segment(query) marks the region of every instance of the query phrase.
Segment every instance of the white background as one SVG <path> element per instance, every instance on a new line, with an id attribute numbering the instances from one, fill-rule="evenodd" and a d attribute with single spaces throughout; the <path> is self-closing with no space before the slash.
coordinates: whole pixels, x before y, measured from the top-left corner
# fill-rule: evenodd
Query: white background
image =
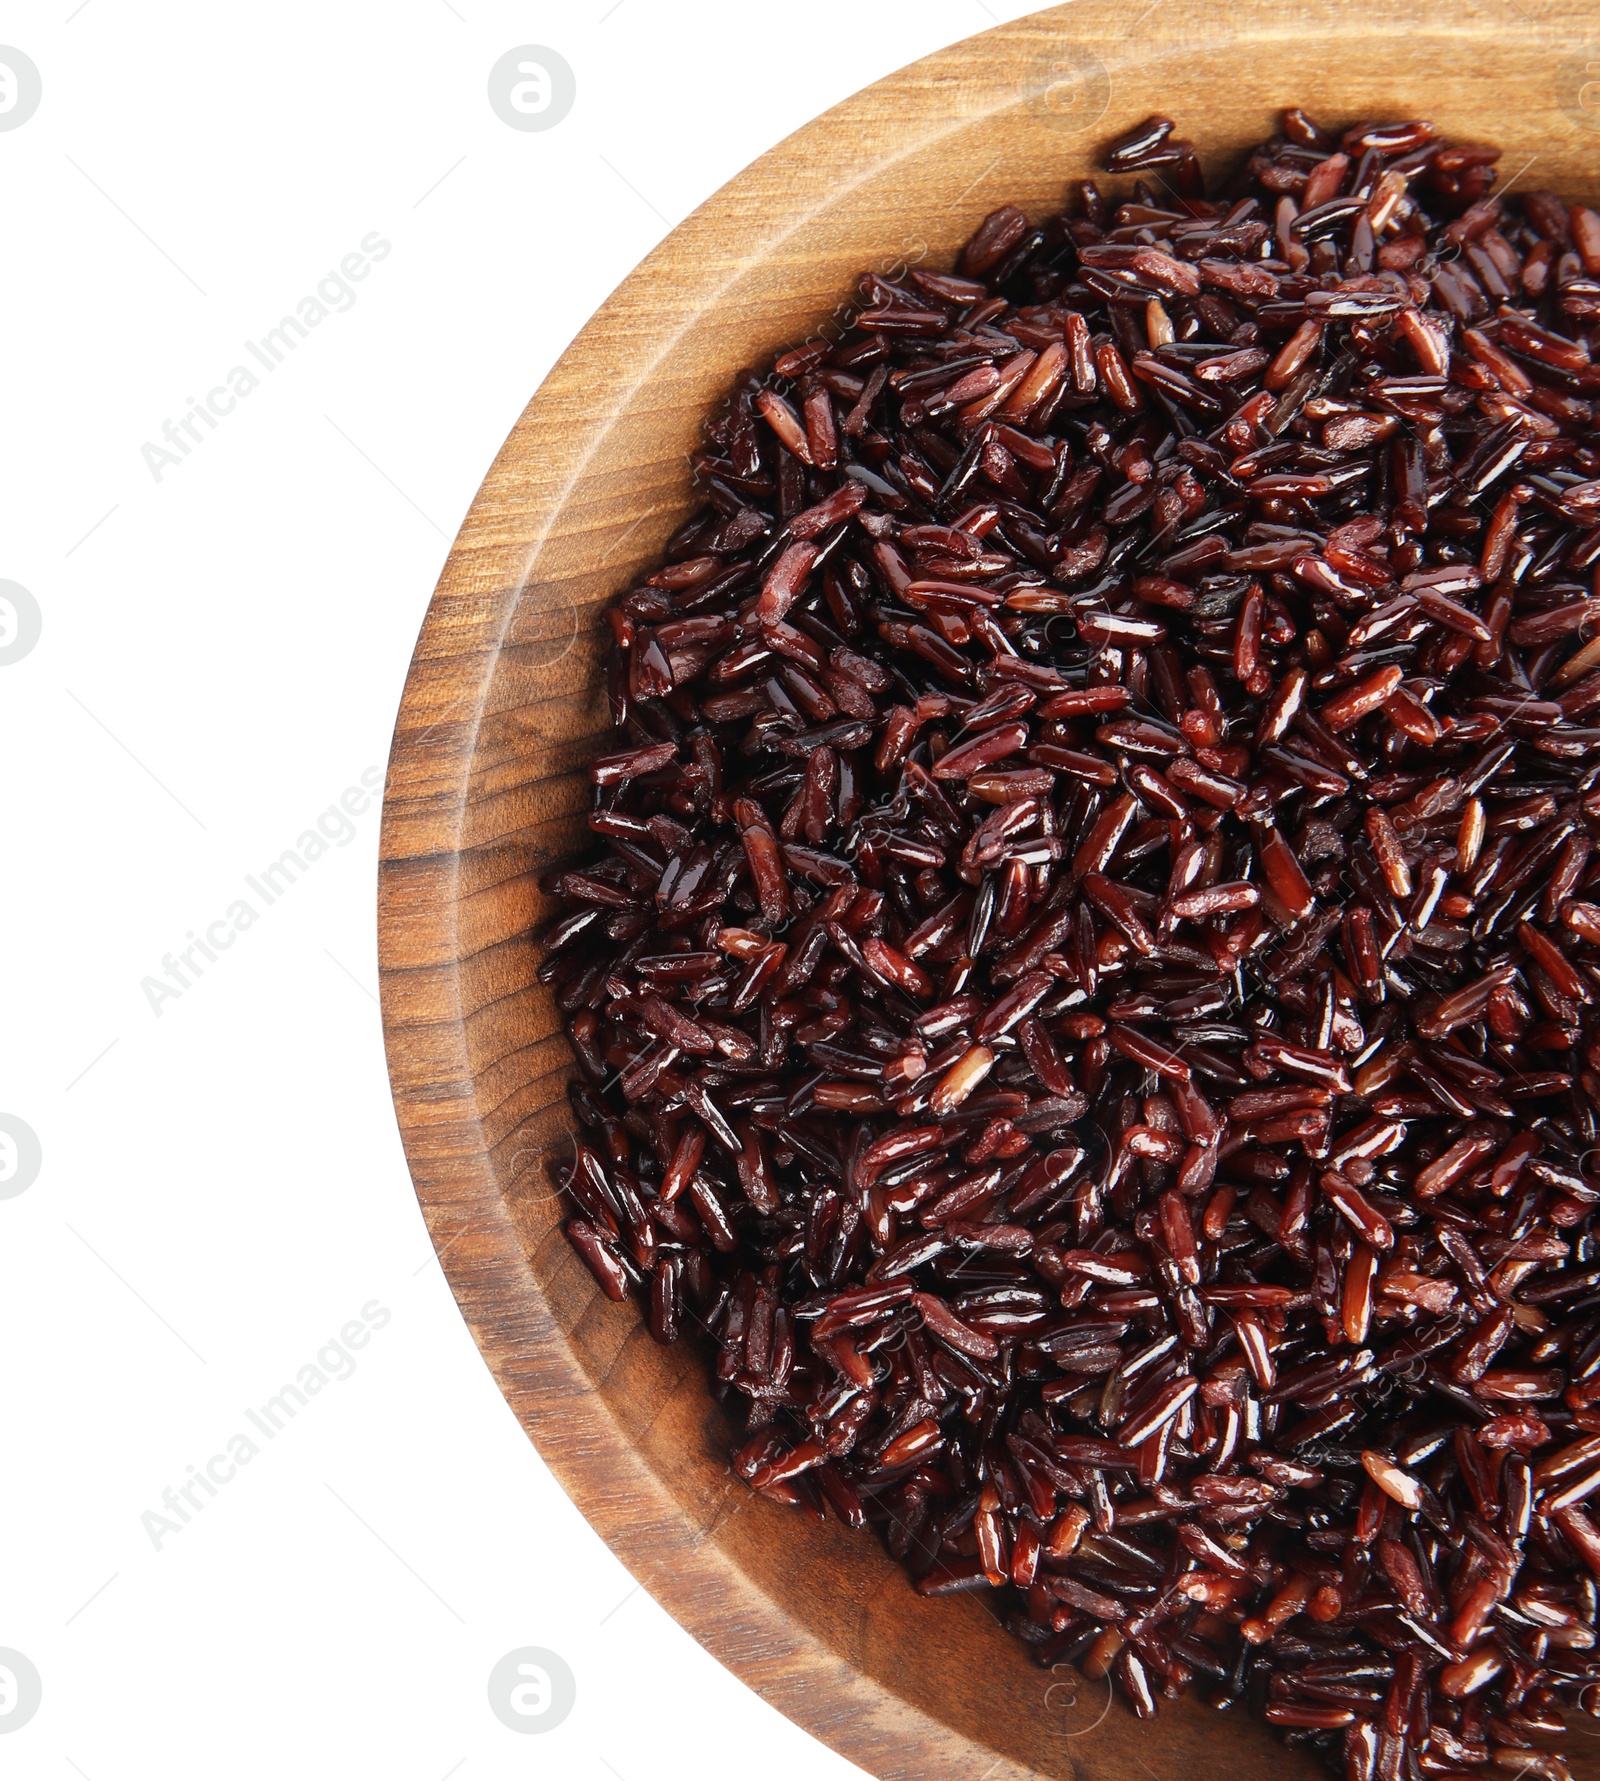
<path id="1" fill-rule="evenodd" d="M 409 654 L 449 540 L 517 412 L 589 313 L 666 231 L 750 160 L 821 110 L 918 55 L 1032 9 L 1000 0 L 595 0 L 559 5 L 443 0 L 256 6 L 58 0 L 0 7 L 0 35 L 42 71 L 38 113 L 0 136 L 4 373 L 0 380 L 0 577 L 26 586 L 44 616 L 39 645 L 0 674 L 6 944 L 0 994 L 0 1108 L 39 1135 L 44 1165 L 30 1188 L 0 1202 L 0 1646 L 23 1652 L 44 1678 L 41 1710 L 0 1743 L 0 1765 L 19 1781 L 352 1773 L 398 1781 L 697 1776 L 762 1763 L 774 1781 L 856 1774 L 720 1670 L 634 1583 L 555 1486 L 495 1390 L 432 1258 L 396 1135 L 381 1051 L 374 962 L 375 804 L 343 829 L 329 807 L 383 761 Z M 391 249 L 303 344 L 157 481 L 141 454 L 372 231 Z M 577 1676 L 576 1710 L 546 1736 L 517 1736 L 488 1711 L 490 1666 L 520 1645 L 557 1651 Z M 490 65 L 521 44 L 550 45 L 576 70 L 576 106 L 548 132 L 510 130 L 485 97 Z M 245 1420 L 374 1300 L 389 1321 L 270 1443 Z M 259 918 L 156 1013 L 142 983 L 243 896 Z M 261 1451 L 158 1546 L 141 1519 L 244 1431 Z M 323 817 L 334 843 L 271 908 L 244 884 Z"/>

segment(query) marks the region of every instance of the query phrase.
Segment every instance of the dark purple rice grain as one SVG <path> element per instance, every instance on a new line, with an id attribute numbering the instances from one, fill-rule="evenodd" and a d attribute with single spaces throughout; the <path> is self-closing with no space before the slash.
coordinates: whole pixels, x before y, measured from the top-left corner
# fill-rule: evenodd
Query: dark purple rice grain
<path id="1" fill-rule="evenodd" d="M 1342 1762 L 1350 1781 L 1417 1781 L 1486 1766 L 1566 1781 L 1547 1740 L 1573 1711 L 1600 1715 L 1595 1633 L 1600 1477 L 1600 726 L 1600 214 L 1544 193 L 1495 198 L 1495 149 L 1441 142 L 1427 123 L 1365 124 L 1336 137 L 1294 110 L 1225 199 L 1205 200 L 1193 148 L 1156 117 L 1111 147 L 1108 170 L 1141 176 L 1118 208 L 1090 181 L 1075 216 L 986 218 L 952 273 L 869 278 L 844 338 L 809 341 L 738 384 L 694 461 L 707 502 L 611 611 L 613 748 L 591 764 L 599 861 L 555 874 L 545 965 L 580 1063 L 570 1238 L 609 1296 L 642 1293 L 658 1341 L 692 1325 L 711 1335 L 717 1391 L 748 1427 L 734 1469 L 765 1496 L 880 1530 L 926 1594 L 983 1591 L 1040 1660 L 1111 1678 L 1141 1717 L 1195 1680 Z"/>

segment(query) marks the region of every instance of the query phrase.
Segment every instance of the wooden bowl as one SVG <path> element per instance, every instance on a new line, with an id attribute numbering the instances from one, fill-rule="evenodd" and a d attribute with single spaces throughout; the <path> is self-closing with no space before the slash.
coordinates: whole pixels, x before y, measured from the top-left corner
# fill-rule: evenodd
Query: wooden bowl
<path id="1" fill-rule="evenodd" d="M 419 638 L 395 732 L 383 821 L 380 915 L 383 1010 L 398 1118 L 424 1213 L 463 1314 L 511 1406 L 572 1498 L 639 1580 L 718 1658 L 792 1719 L 880 1778 L 1181 1777 L 1199 1757 L 1248 1776 L 1321 1774 L 1252 1721 L 1186 1699 L 1146 1725 L 1105 1701 L 1106 1685 L 1042 1673 L 973 1597 L 921 1600 L 872 1534 L 853 1534 L 754 1499 L 728 1469 L 731 1430 L 708 1391 L 704 1352 L 652 1342 L 635 1308 L 605 1302 L 560 1232 L 550 1162 L 568 1153 L 567 1049 L 529 934 L 550 916 L 537 875 L 586 843 L 584 767 L 606 731 L 600 610 L 650 560 L 693 503 L 685 455 L 736 371 L 835 321 L 861 270 L 910 260 L 944 268 L 986 212 L 1009 200 L 1042 216 L 1110 138 L 1158 109 L 1177 119 L 1214 176 L 1297 102 L 1328 123 L 1427 115 L 1449 134 L 1501 142 L 1505 178 L 1578 195 L 1600 137 L 1600 47 L 1586 51 L 1581 11 L 1525 0 L 1412 0 L 1404 6 L 1261 0 L 1078 1 L 980 35 L 891 76 L 813 122 L 750 167 L 677 228 L 607 301 L 540 388 L 494 463 L 453 548 Z"/>

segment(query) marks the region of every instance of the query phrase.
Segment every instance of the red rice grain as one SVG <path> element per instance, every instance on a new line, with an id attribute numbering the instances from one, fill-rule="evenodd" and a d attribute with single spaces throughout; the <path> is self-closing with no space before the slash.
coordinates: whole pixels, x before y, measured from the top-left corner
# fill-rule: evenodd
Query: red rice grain
<path id="1" fill-rule="evenodd" d="M 1110 148 L 1121 201 L 1086 182 L 1075 215 L 990 215 L 951 273 L 868 274 L 849 328 L 740 379 L 694 460 L 705 503 L 610 611 L 613 745 L 591 765 L 599 859 L 545 881 L 562 906 L 542 965 L 579 1058 L 569 1236 L 607 1295 L 641 1294 L 656 1338 L 708 1332 L 717 1393 L 746 1430 L 734 1468 L 766 1497 L 877 1529 L 925 1594 L 978 1590 L 1041 1660 L 1107 1676 L 1142 1717 L 1193 1683 L 1342 1762 L 1351 1781 L 1413 1781 L 1487 1767 L 1565 1781 L 1548 1741 L 1571 1713 L 1600 1713 L 1594 1625 L 1600 1562 L 1600 855 L 1600 214 L 1541 192 L 1497 199 L 1494 149 L 1443 142 L 1425 122 L 1326 130 L 1295 110 L 1223 197 L 1205 199 L 1194 150 L 1157 117 Z"/>

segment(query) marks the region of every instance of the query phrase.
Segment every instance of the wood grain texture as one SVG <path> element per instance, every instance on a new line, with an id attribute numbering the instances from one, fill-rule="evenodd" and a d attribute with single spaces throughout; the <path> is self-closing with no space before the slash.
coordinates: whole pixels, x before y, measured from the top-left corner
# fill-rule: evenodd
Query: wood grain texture
<path id="1" fill-rule="evenodd" d="M 1176 118 L 1214 174 L 1297 102 L 1328 123 L 1425 114 L 1451 134 L 1501 142 L 1506 176 L 1571 195 L 1590 190 L 1600 108 L 1584 111 L 1588 58 L 1600 66 L 1600 27 L 1578 6 L 1487 0 L 1375 5 L 1326 0 L 1168 0 L 1161 7 L 1079 0 L 959 44 L 869 88 L 784 141 L 689 217 L 615 292 L 552 371 L 500 452 L 452 550 L 419 638 L 394 738 L 385 804 L 378 908 L 384 1020 L 398 1119 L 424 1214 L 463 1313 L 506 1398 L 566 1490 L 639 1580 L 714 1654 L 782 1711 L 884 1781 L 1179 1778 L 1200 1758 L 1248 1777 L 1321 1773 L 1254 1724 L 1188 1700 L 1142 1726 L 1117 1705 L 1100 1720 L 1105 1687 L 1042 1674 L 972 1597 L 922 1601 L 875 1541 L 756 1501 L 728 1471 L 729 1430 L 708 1391 L 703 1352 L 655 1347 L 634 1308 L 606 1303 L 560 1233 L 550 1167 L 568 1147 L 567 1051 L 528 933 L 548 918 L 537 875 L 584 843 L 585 765 L 606 731 L 598 611 L 652 557 L 692 504 L 685 455 L 734 372 L 831 323 L 860 270 L 910 260 L 942 268 L 987 211 L 1008 200 L 1041 215 L 1094 166 L 1099 144 L 1158 109 Z"/>

